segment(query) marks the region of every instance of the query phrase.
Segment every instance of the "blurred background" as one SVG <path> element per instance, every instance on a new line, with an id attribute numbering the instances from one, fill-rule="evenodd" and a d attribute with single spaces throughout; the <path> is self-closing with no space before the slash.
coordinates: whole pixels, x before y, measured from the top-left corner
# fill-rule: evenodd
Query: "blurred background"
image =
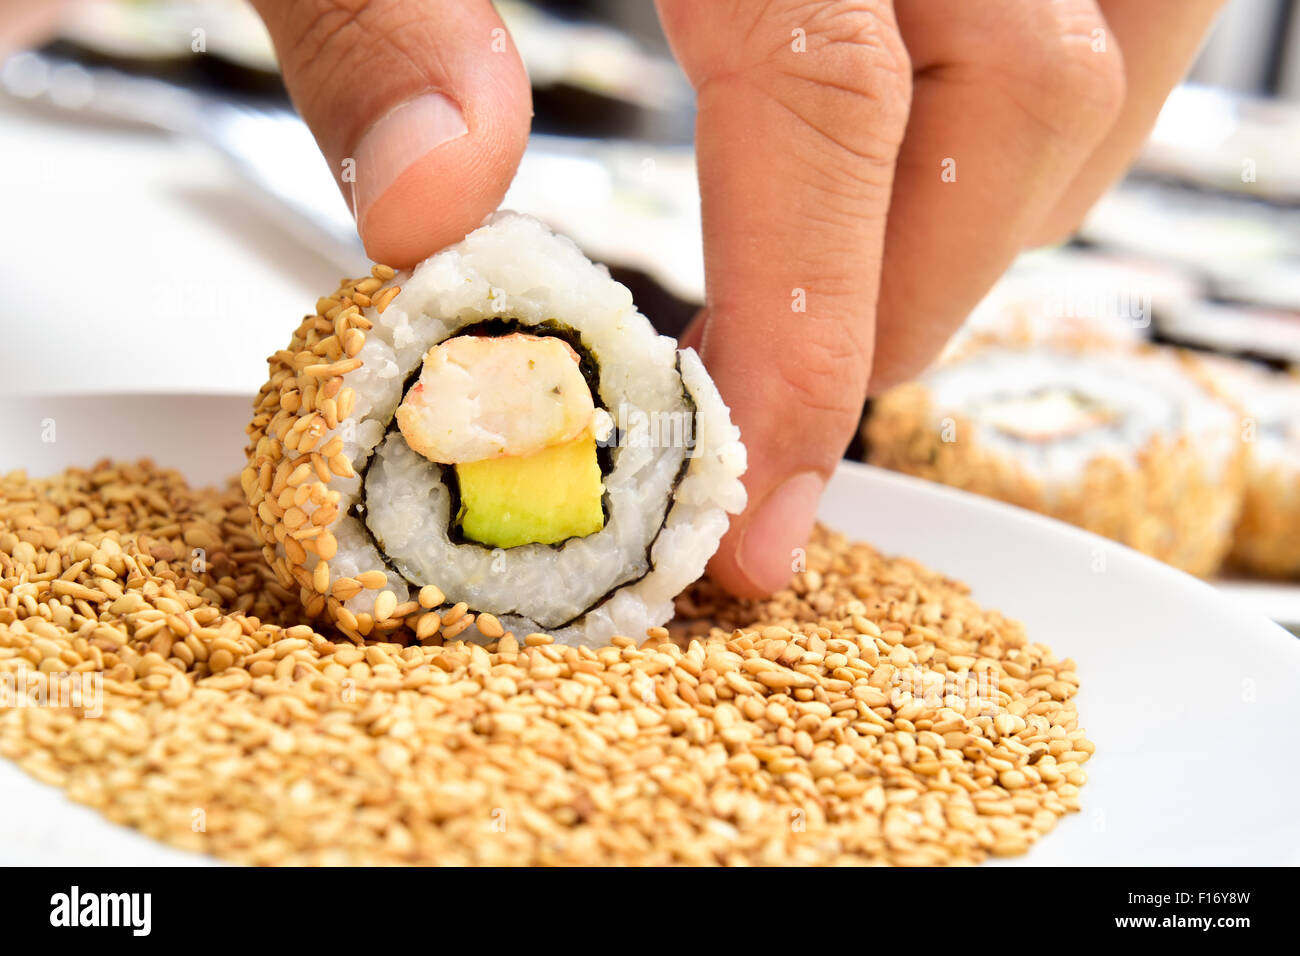
<path id="1" fill-rule="evenodd" d="M 0 310 L 7 329 L 21 322 L 24 347 L 0 351 L 0 390 L 19 392 L 173 391 L 252 392 L 264 378 L 263 357 L 281 346 L 287 328 L 340 275 L 365 265 L 350 215 L 308 133 L 291 111 L 264 28 L 244 0 L 6 0 L 0 21 L 0 169 L 6 193 L 0 268 L 8 293 Z M 1032 254 L 1008 276 L 1005 291 L 1019 301 L 1064 271 L 1110 296 L 1153 299 L 1150 336 L 1288 363 L 1300 361 L 1300 0 L 1230 0 L 1184 85 L 1172 96 L 1137 167 L 1094 211 L 1075 243 Z M 498 4 L 534 81 L 536 136 L 506 204 L 545 218 L 616 269 L 656 324 L 670 333 L 679 329 L 704 294 L 696 192 L 690 147 L 693 119 L 691 90 L 668 53 L 651 3 L 609 0 L 502 1 Z M 974 319 L 1006 310 L 1005 296 L 995 294 Z"/>
<path id="2" fill-rule="evenodd" d="M 178 392 L 253 393 L 265 379 L 264 357 L 282 346 L 292 325 L 339 276 L 367 268 L 349 212 L 308 132 L 291 111 L 265 30 L 244 0 L 6 0 L 0 14 L 0 176 L 4 191 L 0 270 L 6 292 L 0 310 L 7 345 L 0 351 L 0 393 Z M 1071 243 L 1025 254 L 970 317 L 967 333 L 1015 328 L 1020 336 L 1067 318 L 1105 336 L 1228 355 L 1285 376 L 1300 360 L 1300 0 L 1229 0 L 1183 85 L 1173 93 L 1132 173 L 1099 202 Z M 498 5 L 533 79 L 534 137 L 505 205 L 542 217 L 611 267 L 662 331 L 677 333 L 704 297 L 697 198 L 691 147 L 693 116 L 691 90 L 669 55 L 650 0 L 502 0 Z"/>

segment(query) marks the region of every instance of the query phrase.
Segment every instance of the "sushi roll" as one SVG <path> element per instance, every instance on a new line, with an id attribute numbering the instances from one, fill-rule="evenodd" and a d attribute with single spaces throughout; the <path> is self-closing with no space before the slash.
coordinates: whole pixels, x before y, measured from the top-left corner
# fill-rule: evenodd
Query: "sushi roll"
<path id="1" fill-rule="evenodd" d="M 1017 348 L 992 344 L 935 367 L 918 381 L 894 388 L 876 400 L 864 429 L 869 462 L 992 497 L 1057 518 L 1118 541 L 1192 573 L 1204 576 L 1214 572 L 1229 549 L 1240 503 L 1244 448 L 1238 437 L 1239 416 L 1186 371 L 1178 355 L 1154 348 L 1124 349 Z"/>
<path id="2" fill-rule="evenodd" d="M 258 396 L 242 482 L 265 555 L 286 588 L 297 588 L 309 615 L 327 615 L 349 638 L 372 639 L 406 627 L 422 640 L 460 636 L 545 633 L 563 642 L 592 645 L 616 635 L 638 636 L 672 616 L 674 597 L 701 575 L 734 513 L 744 508 L 745 448 L 725 406 L 695 352 L 655 333 L 626 290 L 570 243 L 531 218 L 502 211 L 456 245 L 433 256 L 406 274 L 378 265 L 368 278 L 346 281 L 299 325 L 289 348 L 270 357 L 270 377 Z"/>
<path id="3" fill-rule="evenodd" d="M 1148 260 L 1173 264 L 1198 272 L 1214 282 L 1238 275 L 1244 267 L 1300 257 L 1300 234 L 1294 229 L 1292 210 L 1260 201 L 1220 195 L 1192 188 L 1150 181 L 1124 180 L 1096 201 L 1080 228 L 1079 237 L 1092 245 Z"/>
<path id="4" fill-rule="evenodd" d="M 1196 299 L 1160 314 L 1155 326 L 1163 340 L 1172 344 L 1283 364 L 1300 363 L 1300 313 L 1229 302 Z"/>
<path id="5" fill-rule="evenodd" d="M 1149 338 L 1153 315 L 1201 296 L 1201 284 L 1190 272 L 1158 263 L 1120 259 L 1095 252 L 1070 249 L 1038 250 L 1022 255 L 975 307 L 951 342 L 947 354 L 956 355 L 970 341 L 1000 341 L 1013 345 L 1057 344 L 1140 344 Z"/>
<path id="6" fill-rule="evenodd" d="M 1241 412 L 1241 437 L 1248 450 L 1243 504 L 1233 537 L 1230 564 L 1244 572 L 1270 577 L 1300 577 L 1300 378 L 1239 360 L 1205 357 L 1199 362 L 1211 385 L 1236 404 Z"/>

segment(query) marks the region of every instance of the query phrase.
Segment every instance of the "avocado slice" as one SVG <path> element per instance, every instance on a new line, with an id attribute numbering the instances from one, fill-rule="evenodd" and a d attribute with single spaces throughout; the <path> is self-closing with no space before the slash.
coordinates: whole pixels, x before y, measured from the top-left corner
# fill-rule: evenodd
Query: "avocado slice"
<path id="1" fill-rule="evenodd" d="M 578 437 L 524 457 L 502 457 L 455 465 L 461 500 L 459 524 L 466 538 L 491 547 L 510 548 L 532 543 L 550 544 L 602 530 L 604 517 L 602 504 L 603 486 L 595 439 L 589 429 Z"/>

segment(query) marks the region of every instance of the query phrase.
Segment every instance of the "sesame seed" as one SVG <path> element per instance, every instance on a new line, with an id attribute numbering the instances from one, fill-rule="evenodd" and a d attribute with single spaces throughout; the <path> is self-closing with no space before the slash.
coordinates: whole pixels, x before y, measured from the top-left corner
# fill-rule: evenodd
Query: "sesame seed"
<path id="1" fill-rule="evenodd" d="M 324 560 L 330 560 L 334 558 L 337 552 L 337 540 L 332 533 L 325 531 L 319 535 L 316 545 L 316 552 L 319 557 Z"/>
<path id="2" fill-rule="evenodd" d="M 346 456 L 340 453 L 328 459 L 329 469 L 331 473 L 340 477 L 347 478 L 355 477 L 355 472 L 352 467 L 351 463 Z"/>
<path id="3" fill-rule="evenodd" d="M 397 598 L 394 592 L 390 590 L 385 590 L 380 592 L 376 599 L 374 607 L 374 616 L 375 620 L 380 622 L 385 621 L 391 616 L 398 603 Z"/>
<path id="4" fill-rule="evenodd" d="M 327 364 L 312 364 L 303 369 L 304 374 L 319 378 L 326 378 L 344 375 L 361 367 L 363 363 L 360 359 L 354 357 Z"/>
<path id="5" fill-rule="evenodd" d="M 453 639 L 466 631 L 473 625 L 475 620 L 473 615 L 465 615 L 452 624 L 448 625 L 444 619 L 441 634 L 444 641 Z"/>
<path id="6" fill-rule="evenodd" d="M 416 634 L 418 639 L 422 641 L 426 640 L 436 634 L 440 628 L 441 624 L 440 616 L 436 613 L 425 613 L 419 617 L 416 627 Z"/>
<path id="7" fill-rule="evenodd" d="M 396 286 L 392 286 L 379 293 L 374 299 L 374 305 L 378 312 L 382 314 L 393 300 L 400 292 L 400 287 Z"/>
<path id="8" fill-rule="evenodd" d="M 386 572 L 376 570 L 370 570 L 354 576 L 362 588 L 372 590 L 386 587 L 388 579 Z"/>
<path id="9" fill-rule="evenodd" d="M 360 593 L 363 589 L 363 585 L 354 578 L 346 577 L 340 577 L 333 582 L 331 588 L 331 595 L 340 601 L 346 601 Z"/>
<path id="10" fill-rule="evenodd" d="M 361 330 L 353 328 L 346 331 L 343 337 L 343 346 L 344 352 L 349 358 L 354 357 L 362 350 L 365 342 L 365 335 Z"/>

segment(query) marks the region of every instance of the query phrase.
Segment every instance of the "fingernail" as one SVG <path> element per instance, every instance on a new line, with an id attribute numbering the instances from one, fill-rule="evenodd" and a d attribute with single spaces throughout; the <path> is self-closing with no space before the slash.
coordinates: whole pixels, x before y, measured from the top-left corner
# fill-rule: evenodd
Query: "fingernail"
<path id="1" fill-rule="evenodd" d="M 769 593 L 786 586 L 794 572 L 797 550 L 806 547 L 816 516 L 817 507 L 825 485 L 821 476 L 814 472 L 804 472 L 787 479 L 767 496 L 744 530 L 736 558 L 739 568 L 757 588 Z"/>
<path id="2" fill-rule="evenodd" d="M 460 108 L 443 93 L 429 92 L 415 97 L 396 107 L 376 122 L 363 136 L 355 151 L 354 215 L 360 225 L 371 206 L 410 166 L 436 148 L 467 133 L 467 126 Z"/>

